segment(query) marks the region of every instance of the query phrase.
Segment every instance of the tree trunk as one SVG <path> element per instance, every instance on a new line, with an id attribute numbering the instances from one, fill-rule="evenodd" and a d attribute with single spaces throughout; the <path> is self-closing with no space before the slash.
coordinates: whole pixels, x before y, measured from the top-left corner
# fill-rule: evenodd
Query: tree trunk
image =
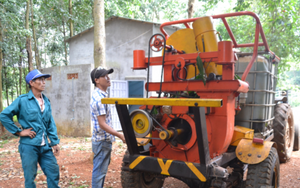
<path id="1" fill-rule="evenodd" d="M 11 97 L 11 101 L 14 101 L 14 97 L 13 96 L 14 92 L 13 91 L 13 87 L 11 87 L 11 92 L 10 93 Z"/>
<path id="2" fill-rule="evenodd" d="M 69 0 L 69 13 L 71 17 L 69 20 L 70 26 L 70 37 L 74 36 L 73 35 L 73 24 L 72 15 L 73 17 L 72 12 L 72 0 Z"/>
<path id="3" fill-rule="evenodd" d="M 30 0 L 31 12 L 31 19 L 32 27 L 33 37 L 35 45 L 34 44 L 35 57 L 37 68 L 37 69 L 41 69 L 41 62 L 39 58 L 38 43 L 37 45 L 36 34 L 34 24 L 34 18 L 33 5 L 32 0 Z"/>
<path id="4" fill-rule="evenodd" d="M 0 112 L 4 111 L 3 110 L 3 104 L 2 89 L 3 91 L 2 84 L 2 65 L 3 55 L 2 48 L 0 48 Z M 1 22 L 1 18 L 0 21 L 0 41 L 2 44 L 3 40 L 3 30 Z M 3 127 L 1 122 L 0 121 L 1 133 L 2 134 L 4 134 L 4 127 Z"/>
<path id="5" fill-rule="evenodd" d="M 19 95 L 18 86 L 18 82 L 14 82 L 16 83 L 14 84 L 17 92 L 17 97 Z M 13 75 L 16 75 L 14 64 L 12 65 L 13 71 Z M 13 99 L 12 100 L 13 102 Z"/>
<path id="6" fill-rule="evenodd" d="M 68 65 L 67 56 L 67 47 L 66 42 L 64 42 L 64 46 L 65 56 L 65 65 L 67 66 Z M 64 40 L 66 40 L 66 36 L 65 23 L 66 22 L 62 21 L 63 31 Z"/>
<path id="7" fill-rule="evenodd" d="M 34 69 L 33 67 L 32 58 L 31 42 L 31 37 L 28 35 L 26 39 L 26 47 L 28 58 L 28 63 L 29 67 L 28 65 L 29 71 L 30 71 Z M 25 29 L 29 31 L 29 10 L 30 0 L 27 0 L 26 12 L 25 21 Z"/>
<path id="8" fill-rule="evenodd" d="M 46 61 L 47 55 L 47 51 L 45 43 L 45 37 L 43 41 L 44 55 L 44 63 L 45 61 L 44 67 L 47 63 L 47 59 Z"/>
<path id="9" fill-rule="evenodd" d="M 20 45 L 19 49 L 20 47 L 20 53 L 18 67 L 19 65 L 19 91 L 20 91 L 19 93 L 21 96 L 22 92 L 22 54 L 21 56 L 22 52 L 22 49 Z"/>
<path id="10" fill-rule="evenodd" d="M 2 92 L 3 88 L 2 87 L 2 71 L 3 55 L 2 48 L 0 48 L 0 94 L 1 92 L 0 97 L 0 112 L 2 112 L 3 108 L 3 101 Z M 4 42 L 3 41 L 3 30 L 1 22 L 1 18 L 0 21 L 0 43 Z"/>
<path id="11" fill-rule="evenodd" d="M 188 3 L 188 18 L 192 18 L 193 17 L 194 9 L 195 0 L 189 0 Z"/>
<path id="12" fill-rule="evenodd" d="M 29 92 L 29 88 L 27 82 L 26 84 L 26 93 L 28 93 Z M 26 68 L 24 66 L 23 73 L 25 75 L 27 75 Z"/>
<path id="13" fill-rule="evenodd" d="M 105 43 L 106 39 L 105 32 L 105 21 L 104 16 L 105 18 L 104 11 L 104 0 L 94 0 L 94 66 L 96 67 L 101 66 L 106 67 L 105 58 Z"/>
<path id="14" fill-rule="evenodd" d="M 9 106 L 9 102 L 8 89 L 9 89 L 7 85 L 8 85 L 7 82 L 7 73 L 6 68 L 7 70 L 5 59 L 5 54 L 2 54 L 3 59 L 3 63 L 4 69 L 3 67 L 4 80 L 6 81 L 5 88 L 6 92 L 5 90 L 7 102 L 7 106 Z"/>

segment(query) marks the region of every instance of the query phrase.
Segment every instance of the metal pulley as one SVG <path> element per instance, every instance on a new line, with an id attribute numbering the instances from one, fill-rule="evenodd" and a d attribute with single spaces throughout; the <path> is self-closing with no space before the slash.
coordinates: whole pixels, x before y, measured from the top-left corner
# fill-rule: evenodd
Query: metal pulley
<path id="1" fill-rule="evenodd" d="M 162 50 L 165 45 L 165 40 L 163 35 L 159 34 L 156 34 L 152 36 L 150 40 L 150 49 L 155 52 L 158 52 Z"/>
<path id="2" fill-rule="evenodd" d="M 135 134 L 137 138 L 142 138 L 146 136 L 150 133 L 152 129 L 153 121 L 152 119 L 146 111 L 139 109 L 138 109 L 131 112 L 130 115 L 131 120 L 134 131 Z"/>

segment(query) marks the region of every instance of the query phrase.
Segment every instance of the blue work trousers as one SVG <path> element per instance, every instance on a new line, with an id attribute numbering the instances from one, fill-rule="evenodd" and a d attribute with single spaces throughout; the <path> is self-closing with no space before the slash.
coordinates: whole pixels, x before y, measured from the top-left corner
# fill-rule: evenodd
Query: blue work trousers
<path id="1" fill-rule="evenodd" d="M 94 154 L 93 163 L 92 182 L 92 188 L 103 188 L 106 174 L 107 172 L 110 161 L 112 148 L 112 143 L 109 141 L 102 141 L 98 142 L 92 142 L 92 150 Z"/>
<path id="2" fill-rule="evenodd" d="M 37 173 L 37 164 L 38 162 L 47 178 L 47 184 L 48 188 L 58 188 L 59 178 L 59 167 L 56 159 L 51 148 L 47 142 L 46 145 L 42 146 L 36 146 L 24 144 L 20 144 L 19 146 L 19 150 L 22 162 L 22 166 L 24 171 L 25 183 L 25 187 L 28 188 L 35 188 L 36 186 L 34 181 L 36 177 Z"/>

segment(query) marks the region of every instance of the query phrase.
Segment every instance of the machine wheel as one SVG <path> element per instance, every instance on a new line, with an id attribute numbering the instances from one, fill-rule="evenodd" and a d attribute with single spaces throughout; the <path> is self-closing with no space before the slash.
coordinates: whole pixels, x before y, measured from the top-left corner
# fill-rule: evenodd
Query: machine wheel
<path id="1" fill-rule="evenodd" d="M 265 160 L 258 164 L 249 165 L 248 168 L 246 183 L 246 188 L 267 187 L 279 188 L 280 166 L 277 151 L 276 149 L 272 147 L 270 151 L 269 155 Z"/>
<path id="2" fill-rule="evenodd" d="M 157 178 L 157 175 L 151 173 L 143 172 L 138 172 L 128 171 L 122 170 L 121 175 L 121 179 L 122 187 L 125 188 L 158 188 L 162 187 L 164 182 L 164 178 Z M 121 165 L 124 167 L 129 165 L 125 163 L 124 163 Z"/>
<path id="3" fill-rule="evenodd" d="M 290 158 L 293 150 L 294 140 L 294 120 L 292 111 L 291 106 L 285 103 L 281 103 L 277 105 L 276 104 L 275 110 L 275 114 L 274 112 L 275 118 L 273 122 L 274 136 L 274 137 L 273 141 L 276 142 L 279 159 L 281 163 L 287 162 Z"/>
<path id="4" fill-rule="evenodd" d="M 299 138 L 300 134 L 299 136 L 300 130 L 300 124 L 299 123 L 295 123 L 294 125 L 295 129 L 295 135 L 294 142 L 294 146 L 293 150 L 296 151 L 300 150 L 299 149 Z"/>

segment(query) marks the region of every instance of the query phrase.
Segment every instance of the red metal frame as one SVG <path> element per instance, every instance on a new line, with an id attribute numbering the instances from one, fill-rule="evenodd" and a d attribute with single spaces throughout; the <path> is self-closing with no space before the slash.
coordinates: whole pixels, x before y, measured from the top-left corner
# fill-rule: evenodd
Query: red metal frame
<path id="1" fill-rule="evenodd" d="M 242 80 L 245 81 L 248 74 L 254 62 L 258 52 L 258 46 L 265 46 L 265 51 L 270 53 L 274 55 L 279 60 L 280 58 L 275 55 L 269 48 L 265 35 L 262 28 L 261 23 L 258 17 L 255 13 L 247 11 L 242 11 L 244 12 L 239 12 L 231 13 L 216 15 L 212 16 L 213 19 L 220 19 L 222 20 L 233 43 L 233 47 L 236 48 L 249 47 L 253 47 L 253 54 L 252 58 L 245 71 L 242 77 Z M 256 26 L 254 43 L 238 44 L 237 43 L 231 29 L 226 20 L 226 18 L 231 17 L 235 17 L 238 16 L 249 16 L 253 17 L 256 21 Z M 161 32 L 166 36 L 166 40 L 169 36 L 164 29 L 164 27 L 169 25 L 184 24 L 188 29 L 190 25 L 186 24 L 192 22 L 200 18 L 193 18 L 189 19 L 174 21 L 163 23 L 160 27 Z M 259 34 L 261 36 L 263 43 L 259 42 Z"/>

